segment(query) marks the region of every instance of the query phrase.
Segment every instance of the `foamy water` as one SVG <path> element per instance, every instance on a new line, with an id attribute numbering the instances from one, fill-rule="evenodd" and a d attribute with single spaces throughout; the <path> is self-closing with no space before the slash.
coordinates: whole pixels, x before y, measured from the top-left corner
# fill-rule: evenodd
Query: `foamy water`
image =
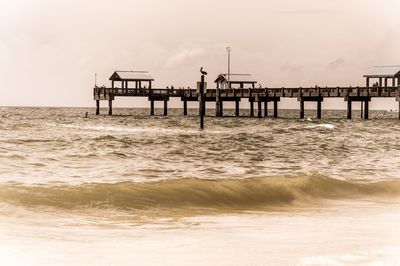
<path id="1" fill-rule="evenodd" d="M 0 260 L 6 264 L 33 265 L 75 264 L 90 265 L 130 265 L 134 264 L 171 265 L 340 265 L 391 264 L 399 263 L 400 231 L 397 226 L 400 221 L 400 168 L 399 143 L 400 123 L 392 113 L 372 112 L 370 121 L 345 119 L 346 112 L 326 111 L 322 121 L 312 119 L 298 120 L 296 111 L 282 111 L 286 119 L 228 118 L 206 117 L 206 129 L 200 132 L 195 110 L 191 110 L 193 116 L 183 117 L 180 110 L 172 110 L 169 117 L 147 117 L 148 110 L 135 109 L 115 110 L 116 116 L 84 117 L 86 109 L 41 108 L 2 108 L 0 113 Z"/>

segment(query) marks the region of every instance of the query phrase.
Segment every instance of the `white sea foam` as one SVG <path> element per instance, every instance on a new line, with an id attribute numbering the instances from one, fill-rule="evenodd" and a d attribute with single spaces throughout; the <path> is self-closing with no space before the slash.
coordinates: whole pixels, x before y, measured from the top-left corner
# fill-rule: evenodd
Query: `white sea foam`
<path id="1" fill-rule="evenodd" d="M 99 125 L 99 126 L 90 125 L 64 124 L 60 124 L 61 127 L 81 130 L 96 131 L 108 132 L 127 133 L 138 133 L 161 134 L 197 134 L 202 132 L 202 131 L 190 129 L 163 128 L 157 127 L 129 127 L 107 126 L 103 126 Z M 206 130 L 205 132 L 213 134 L 217 134 L 224 133 L 224 131 L 212 131 Z"/>
<path id="2" fill-rule="evenodd" d="M 317 128 L 323 128 L 330 129 L 334 129 L 336 126 L 332 124 L 317 124 L 319 125 L 315 125 L 307 126 L 307 128 L 312 128 L 310 129 Z"/>

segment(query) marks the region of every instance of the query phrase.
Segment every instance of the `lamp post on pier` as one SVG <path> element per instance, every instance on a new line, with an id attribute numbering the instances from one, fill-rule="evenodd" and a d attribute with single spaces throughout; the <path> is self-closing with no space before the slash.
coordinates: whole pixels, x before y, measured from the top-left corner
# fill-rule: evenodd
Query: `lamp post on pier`
<path id="1" fill-rule="evenodd" d="M 231 87 L 230 80 L 230 56 L 231 50 L 232 50 L 230 46 L 226 47 L 226 50 L 228 54 L 228 89 L 232 88 Z"/>

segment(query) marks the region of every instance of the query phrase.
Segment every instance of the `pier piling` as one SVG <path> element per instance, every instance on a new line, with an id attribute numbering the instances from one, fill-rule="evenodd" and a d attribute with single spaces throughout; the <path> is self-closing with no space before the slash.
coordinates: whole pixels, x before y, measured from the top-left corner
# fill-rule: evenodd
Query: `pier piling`
<path id="1" fill-rule="evenodd" d="M 241 101 L 237 100 L 235 102 L 235 114 L 238 118 L 240 115 L 240 102 Z"/>
<path id="2" fill-rule="evenodd" d="M 347 119 L 352 119 L 352 102 L 349 98 L 347 101 Z"/>
<path id="3" fill-rule="evenodd" d="M 274 102 L 274 118 L 278 118 L 278 102 L 276 99 Z"/>
<path id="4" fill-rule="evenodd" d="M 185 99 L 183 102 L 183 115 L 186 116 L 187 116 L 188 112 L 187 102 Z"/>
<path id="5" fill-rule="evenodd" d="M 100 115 L 100 101 L 98 100 L 96 100 L 96 115 Z"/>
<path id="6" fill-rule="evenodd" d="M 112 113 L 112 100 L 109 100 L 109 110 L 108 115 L 110 115 L 111 117 Z"/>
<path id="7" fill-rule="evenodd" d="M 258 118 L 261 118 L 262 116 L 262 103 L 260 100 L 257 102 L 258 106 Z"/>
<path id="8" fill-rule="evenodd" d="M 300 101 L 300 119 L 304 119 L 305 115 L 305 110 L 303 109 L 305 109 L 304 105 L 304 101 L 302 98 Z"/>
<path id="9" fill-rule="evenodd" d="M 364 114 L 364 119 L 368 120 L 369 118 L 369 100 L 367 100 L 365 101 Z"/>
<path id="10" fill-rule="evenodd" d="M 323 101 L 319 100 L 317 102 L 317 119 L 321 119 L 322 117 L 322 102 Z"/>
<path id="11" fill-rule="evenodd" d="M 254 101 L 251 99 L 249 99 L 250 109 L 250 117 L 254 117 Z"/>
<path id="12" fill-rule="evenodd" d="M 221 107 L 222 104 L 221 99 L 221 94 L 219 89 L 217 89 L 216 92 L 216 99 L 215 110 L 216 114 L 214 114 L 218 117 L 222 116 L 221 111 L 222 108 Z"/>
<path id="13" fill-rule="evenodd" d="M 200 129 L 204 129 L 204 112 L 203 108 L 205 107 L 204 87 L 205 87 L 204 74 L 201 77 L 201 82 L 200 82 L 198 99 L 199 103 L 199 109 L 200 125 Z"/>
<path id="14" fill-rule="evenodd" d="M 267 117 L 268 117 L 268 101 L 265 101 L 264 104 L 264 116 Z"/>
<path id="15" fill-rule="evenodd" d="M 361 114 L 360 115 L 361 119 L 364 118 L 364 108 L 363 101 L 361 101 L 360 104 L 360 109 L 361 113 L 360 111 Z"/>
<path id="16" fill-rule="evenodd" d="M 150 100 L 150 115 L 153 116 L 154 116 L 154 100 Z"/>
<path id="17" fill-rule="evenodd" d="M 168 114 L 168 100 L 166 99 L 164 99 L 164 116 L 167 116 Z"/>

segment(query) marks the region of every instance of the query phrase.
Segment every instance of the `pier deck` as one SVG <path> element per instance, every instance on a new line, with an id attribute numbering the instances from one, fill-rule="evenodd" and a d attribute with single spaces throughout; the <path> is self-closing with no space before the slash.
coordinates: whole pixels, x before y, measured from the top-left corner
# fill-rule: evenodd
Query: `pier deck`
<path id="1" fill-rule="evenodd" d="M 239 89 L 207 89 L 205 93 L 205 101 L 210 102 L 216 102 L 216 116 L 223 116 L 223 102 L 229 101 L 235 103 L 236 115 L 239 116 L 240 101 L 243 99 L 248 99 L 250 107 L 250 115 L 254 117 L 254 103 L 257 103 L 258 117 L 262 117 L 262 103 L 264 103 L 264 116 L 266 116 L 268 108 L 268 102 L 274 102 L 274 117 L 278 117 L 278 102 L 283 98 L 296 98 L 300 103 L 300 118 L 304 118 L 304 102 L 309 101 L 317 102 L 317 117 L 321 118 L 322 103 L 325 98 L 343 98 L 347 103 L 348 114 L 347 117 L 351 120 L 352 110 L 352 101 L 361 102 L 364 104 L 363 117 L 368 120 L 369 108 L 369 102 L 374 98 L 395 98 L 399 103 L 400 110 L 400 86 L 386 86 L 384 87 L 323 87 L 301 88 L 261 88 Z M 104 100 L 109 102 L 109 115 L 112 115 L 112 102 L 117 97 L 147 97 L 150 103 L 150 115 L 154 115 L 154 101 L 164 101 L 164 115 L 168 115 L 168 102 L 170 98 L 180 98 L 183 103 L 183 114 L 187 116 L 187 102 L 199 100 L 199 94 L 197 90 L 193 89 L 167 89 L 145 88 L 116 88 L 94 87 L 94 99 L 96 102 L 96 114 L 100 114 L 100 101 Z"/>

